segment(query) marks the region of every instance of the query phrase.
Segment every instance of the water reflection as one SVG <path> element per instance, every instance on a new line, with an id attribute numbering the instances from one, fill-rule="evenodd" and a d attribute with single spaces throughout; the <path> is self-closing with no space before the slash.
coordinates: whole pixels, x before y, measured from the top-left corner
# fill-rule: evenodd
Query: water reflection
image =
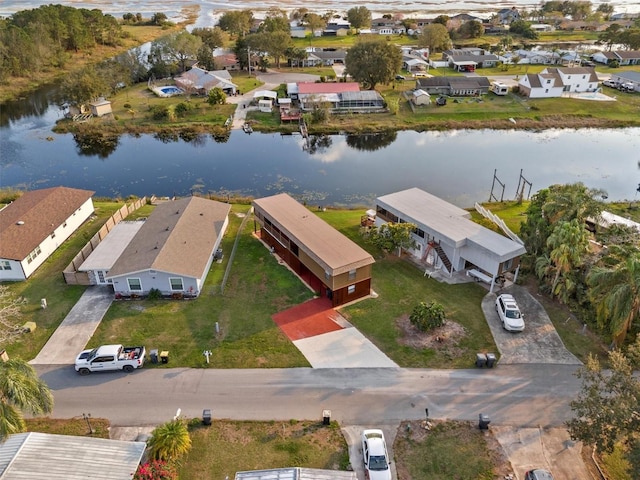
<path id="1" fill-rule="evenodd" d="M 53 99 L 57 86 L 53 85 L 48 85 L 37 90 L 23 98 L 16 101 L 6 102 L 0 105 L 0 127 L 5 127 L 21 119 L 32 117 L 38 121 L 43 122 L 45 114 L 49 113 L 53 104 Z"/>
<path id="2" fill-rule="evenodd" d="M 346 135 L 346 141 L 347 145 L 357 150 L 368 151 L 375 151 L 387 147 L 397 139 L 397 132 L 393 131 L 388 132 L 353 135 Z"/>

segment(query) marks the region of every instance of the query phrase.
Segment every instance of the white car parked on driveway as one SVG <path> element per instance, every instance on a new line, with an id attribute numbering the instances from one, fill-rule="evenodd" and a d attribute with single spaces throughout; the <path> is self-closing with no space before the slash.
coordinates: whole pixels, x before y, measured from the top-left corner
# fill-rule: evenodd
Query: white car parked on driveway
<path id="1" fill-rule="evenodd" d="M 497 297 L 495 305 L 496 310 L 505 330 L 515 332 L 519 332 L 524 330 L 524 321 L 519 308 L 513 296 L 509 294 L 502 294 Z"/>
<path id="2" fill-rule="evenodd" d="M 379 429 L 367 429 L 362 432 L 362 450 L 364 459 L 365 477 L 369 480 L 391 480 L 391 475 L 390 464 L 387 449 L 383 432 Z"/>

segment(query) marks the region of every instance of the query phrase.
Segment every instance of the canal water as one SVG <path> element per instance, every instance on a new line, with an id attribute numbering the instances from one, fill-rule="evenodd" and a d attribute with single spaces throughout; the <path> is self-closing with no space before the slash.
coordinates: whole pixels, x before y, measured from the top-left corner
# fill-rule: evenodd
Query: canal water
<path id="1" fill-rule="evenodd" d="M 192 194 L 244 195 L 257 197 L 286 192 L 310 204 L 344 206 L 370 206 L 377 196 L 412 187 L 418 187 L 460 206 L 467 207 L 490 198 L 513 200 L 520 191 L 525 197 L 554 183 L 582 182 L 589 187 L 604 189 L 610 200 L 636 200 L 640 171 L 640 129 L 519 131 L 461 130 L 442 132 L 403 131 L 377 135 L 335 135 L 311 138 L 308 144 L 300 135 L 245 133 L 241 130 L 231 132 L 228 138 L 213 138 L 207 135 L 189 139 L 123 135 L 107 146 L 78 144 L 72 135 L 57 135 L 50 131 L 63 112 L 50 101 L 52 90 L 45 88 L 18 102 L 0 106 L 0 186 L 30 189 L 63 185 L 94 190 L 98 196 L 121 197 L 132 195 L 182 196 Z"/>

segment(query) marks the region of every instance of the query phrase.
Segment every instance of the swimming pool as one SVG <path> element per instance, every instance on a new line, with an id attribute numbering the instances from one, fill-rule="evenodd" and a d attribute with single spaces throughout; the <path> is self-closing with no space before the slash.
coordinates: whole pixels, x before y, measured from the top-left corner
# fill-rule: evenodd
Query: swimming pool
<path id="1" fill-rule="evenodd" d="M 152 89 L 154 93 L 160 97 L 170 97 L 176 95 L 180 95 L 184 93 L 183 90 L 175 86 L 165 86 L 163 87 L 155 87 Z"/>

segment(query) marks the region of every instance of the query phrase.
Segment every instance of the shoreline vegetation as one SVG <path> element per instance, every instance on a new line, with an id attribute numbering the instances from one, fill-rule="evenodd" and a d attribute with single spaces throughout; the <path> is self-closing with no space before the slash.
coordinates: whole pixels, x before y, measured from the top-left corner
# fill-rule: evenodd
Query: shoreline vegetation
<path id="1" fill-rule="evenodd" d="M 376 133 L 407 130 L 422 131 L 438 131 L 467 129 L 518 130 L 538 131 L 558 128 L 591 129 L 640 127 L 640 96 L 603 87 L 604 92 L 617 100 L 607 102 L 573 98 L 529 99 L 514 93 L 499 98 L 490 92 L 480 98 L 450 97 L 446 106 L 410 106 L 407 94 L 414 86 L 414 80 L 408 79 L 375 87 L 390 105 L 397 105 L 391 113 L 359 114 L 333 114 L 321 122 L 306 122 L 310 135 Z M 188 96 L 160 98 L 149 92 L 146 82 L 123 88 L 110 98 L 114 115 L 91 119 L 87 122 L 74 122 L 63 118 L 52 128 L 55 133 L 71 133 L 81 142 L 95 143 L 110 142 L 125 134 L 134 135 L 147 134 L 188 139 L 206 135 L 223 138 L 230 135 L 226 122 L 240 106 L 235 104 L 209 105 L 204 97 Z M 185 28 L 198 18 L 199 6 L 185 6 L 181 14 L 186 20 L 178 24 L 133 26 L 122 25 L 127 34 L 119 47 L 98 46 L 89 53 L 72 53 L 64 68 L 48 71 L 34 79 L 20 78 L 0 87 L 0 102 L 22 98 L 36 89 L 55 82 L 66 76 L 76 74 L 83 68 L 114 56 L 127 50 Z M 298 125 L 281 123 L 277 113 L 265 114 L 252 109 L 246 112 L 253 131 L 291 133 L 298 132 Z M 553 36 L 541 36 L 540 43 L 553 47 L 570 42 L 593 42 L 595 38 L 590 32 L 554 32 Z M 514 78 L 541 70 L 545 65 L 485 68 L 478 72 L 485 76 Z M 261 86 L 244 71 L 234 72 L 233 80 L 244 93 Z M 319 74 L 329 80 L 334 73 L 329 67 L 280 70 Z M 158 106 L 179 111 L 178 115 L 159 118 L 153 111 Z M 461 75 L 450 68 L 437 68 L 433 73 L 437 75 Z M 332 39 L 343 47 L 351 45 L 354 40 L 352 36 Z M 393 35 L 391 41 L 410 45 L 412 38 Z M 475 42 L 498 42 L 499 37 L 485 36 Z M 325 38 L 314 39 L 314 46 L 327 46 Z M 598 71 L 609 73 L 613 70 L 603 65 Z"/>

